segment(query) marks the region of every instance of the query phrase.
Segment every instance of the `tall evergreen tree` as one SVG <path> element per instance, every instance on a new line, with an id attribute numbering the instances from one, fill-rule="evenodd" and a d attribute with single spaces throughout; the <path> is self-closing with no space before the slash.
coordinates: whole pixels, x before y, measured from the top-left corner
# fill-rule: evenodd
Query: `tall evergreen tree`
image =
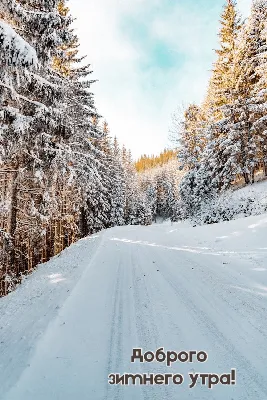
<path id="1" fill-rule="evenodd" d="M 266 116 L 267 108 L 267 80 L 266 76 L 267 72 L 267 2 L 262 0 L 254 0 L 252 3 L 251 14 L 246 27 L 242 40 L 242 72 L 240 86 L 245 82 L 248 88 L 246 95 L 249 109 L 249 120 L 251 127 L 251 135 L 253 138 L 254 145 L 251 151 L 250 157 L 256 161 L 256 165 L 262 165 L 266 176 L 267 176 L 267 120 Z"/>
<path id="2" fill-rule="evenodd" d="M 205 138 L 203 134 L 203 129 L 205 125 L 205 117 L 202 111 L 199 107 L 192 103 L 185 112 L 184 116 L 184 120 L 182 124 L 182 130 L 180 140 L 179 138 L 180 145 L 178 157 L 183 167 L 189 168 L 194 168 L 198 163 L 200 159 L 202 151 L 205 145 Z"/>
<path id="3" fill-rule="evenodd" d="M 115 137 L 113 142 L 112 149 L 112 163 L 110 172 L 112 185 L 111 190 L 111 199 L 110 222 L 111 226 L 121 226 L 125 224 L 124 213 L 125 213 L 126 197 L 126 180 L 125 173 L 122 162 L 122 157 L 121 150 L 119 146 L 117 138 Z"/>
<path id="4" fill-rule="evenodd" d="M 266 105 L 265 77 L 263 72 L 264 68 L 262 64 L 266 55 L 266 40 L 264 36 L 267 14 L 267 3 L 260 0 L 254 0 L 252 6 L 250 17 L 241 32 L 236 50 L 234 56 L 232 74 L 234 78 L 235 86 L 231 92 L 231 102 L 225 105 L 221 108 L 226 119 L 223 121 L 224 131 L 227 135 L 226 140 L 222 141 L 221 146 L 225 148 L 225 153 L 227 160 L 225 166 L 232 164 L 232 170 L 235 171 L 235 177 L 239 174 L 243 176 L 246 183 L 254 182 L 254 177 L 256 169 L 263 160 L 264 141 L 266 141 L 265 129 L 266 125 L 265 119 Z M 229 176 L 229 167 L 225 171 L 225 176 Z"/>
<path id="5" fill-rule="evenodd" d="M 209 84 L 207 96 L 204 103 L 204 106 L 209 118 L 213 117 L 216 120 L 220 119 L 223 115 L 221 108 L 224 105 L 232 101 L 232 94 L 235 84 L 235 77 L 233 73 L 233 67 L 238 35 L 242 26 L 237 9 L 235 0 L 227 0 L 222 13 L 220 22 L 221 26 L 219 34 L 220 48 L 216 51 L 217 57 Z"/>

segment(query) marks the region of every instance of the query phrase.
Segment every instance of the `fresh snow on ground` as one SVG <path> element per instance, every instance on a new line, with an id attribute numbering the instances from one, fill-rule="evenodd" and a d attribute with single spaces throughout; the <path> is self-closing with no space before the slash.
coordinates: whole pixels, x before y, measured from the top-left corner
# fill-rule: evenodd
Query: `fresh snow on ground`
<path id="1" fill-rule="evenodd" d="M 252 185 L 248 185 L 234 192 L 234 197 L 238 198 L 246 196 L 249 197 L 260 200 L 265 199 L 267 198 L 267 182 L 265 179 L 264 181 L 258 182 Z"/>
<path id="2" fill-rule="evenodd" d="M 211 400 L 267 400 L 266 362 L 267 358 L 267 234 L 267 214 L 223 223 L 192 228 L 187 224 L 157 224 L 147 227 L 123 227 L 110 229 L 80 241 L 46 264 L 39 267 L 15 292 L 0 300 L 0 400 L 7 400 L 175 400 L 180 399 Z M 206 363 L 183 364 L 176 361 L 171 368 L 162 363 L 130 363 L 133 347 L 141 347 L 144 351 L 154 351 L 160 347 L 174 351 L 205 350 L 210 357 Z M 186 377 L 183 385 L 108 386 L 108 376 L 112 373 L 181 373 Z M 232 386 L 216 386 L 211 390 L 199 384 L 193 389 L 188 388 L 188 372 L 229 373 L 232 367 L 237 369 L 237 383 Z"/>
<path id="3" fill-rule="evenodd" d="M 260 215 L 267 212 L 267 180 L 233 190 L 226 191 L 215 197 L 202 202 L 198 206 L 195 210 L 192 216 L 192 221 L 199 226 L 207 223 L 223 222 L 221 221 L 237 219 L 254 215 Z"/>

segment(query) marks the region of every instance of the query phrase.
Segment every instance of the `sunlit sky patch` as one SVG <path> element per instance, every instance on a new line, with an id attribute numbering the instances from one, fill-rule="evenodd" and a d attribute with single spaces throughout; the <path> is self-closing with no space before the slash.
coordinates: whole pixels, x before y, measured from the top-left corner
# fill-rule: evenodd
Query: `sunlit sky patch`
<path id="1" fill-rule="evenodd" d="M 144 154 L 158 153 L 165 147 L 169 145 L 168 134 L 172 113 L 178 108 L 184 107 L 190 102 L 200 102 L 204 95 L 214 58 L 214 50 L 217 46 L 219 21 L 225 0 L 79 0 L 70 0 L 69 4 L 72 14 L 77 18 L 75 25 L 81 44 L 81 54 L 88 54 L 88 61 L 92 66 L 94 78 L 100 81 L 93 86 L 97 107 L 109 124 L 112 135 L 116 135 L 122 143 L 131 149 L 134 157 Z M 244 18 L 248 16 L 251 0 L 238 0 L 238 6 Z"/>

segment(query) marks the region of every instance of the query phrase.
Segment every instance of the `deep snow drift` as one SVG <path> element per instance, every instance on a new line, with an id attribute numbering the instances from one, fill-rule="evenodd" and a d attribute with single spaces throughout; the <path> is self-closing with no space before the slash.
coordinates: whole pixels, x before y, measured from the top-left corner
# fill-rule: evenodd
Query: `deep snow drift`
<path id="1" fill-rule="evenodd" d="M 114 228 L 80 241 L 49 262 L 43 265 L 19 287 L 17 291 L 0 300 L 0 400 L 117 400 L 208 399 L 225 400 L 267 399 L 266 361 L 267 357 L 267 214 L 219 224 L 193 228 L 184 224 L 163 224 L 146 227 L 130 227 Z M 203 364 L 196 362 L 192 364 L 176 362 L 170 368 L 164 363 L 131 363 L 132 350 L 135 346 L 145 351 L 154 351 L 160 347 L 176 351 L 202 350 L 208 353 L 208 361 Z M 140 373 L 183 374 L 186 381 L 181 385 L 144 385 L 116 386 L 108 385 L 108 375 L 114 373 Z M 188 388 L 188 372 L 227 373 L 236 367 L 237 377 L 236 385 L 226 386 L 219 385 L 211 389 L 198 383 L 193 389 Z"/>

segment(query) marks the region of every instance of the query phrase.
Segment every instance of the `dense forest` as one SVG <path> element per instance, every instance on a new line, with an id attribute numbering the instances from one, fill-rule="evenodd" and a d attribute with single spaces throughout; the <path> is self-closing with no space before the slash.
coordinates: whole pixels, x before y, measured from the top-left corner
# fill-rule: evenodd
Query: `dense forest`
<path id="1" fill-rule="evenodd" d="M 177 139 L 180 147 L 179 156 L 180 161 L 186 174 L 180 188 L 181 202 L 184 218 L 199 214 L 201 207 L 209 206 L 222 193 L 241 182 L 245 185 L 254 183 L 256 175 L 260 173 L 266 177 L 267 173 L 267 28 L 267 0 L 253 0 L 249 17 L 245 22 L 240 19 L 235 0 L 227 0 L 220 21 L 221 26 L 219 34 L 220 46 L 216 53 L 216 57 L 206 95 L 201 105 L 190 104 L 186 110 L 182 119 L 176 118 Z"/>
<path id="2" fill-rule="evenodd" d="M 108 124 L 97 108 L 92 90 L 95 81 L 91 77 L 91 68 L 79 51 L 79 41 L 72 27 L 73 19 L 64 0 L 2 0 L 0 6 L 0 236 L 0 297 L 8 293 L 41 262 L 45 262 L 79 239 L 106 228 L 131 224 L 149 225 L 159 217 L 174 221 L 197 216 L 212 205 L 221 194 L 235 186 L 237 182 L 253 183 L 258 172 L 267 177 L 267 26 L 267 1 L 253 0 L 250 18 L 243 22 L 239 16 L 235 0 L 227 0 L 220 21 L 219 46 L 205 98 L 200 105 L 190 104 L 181 118 L 176 117 L 174 129 L 175 145 L 173 150 L 165 150 L 158 156 L 145 155 L 135 162 L 130 152 L 111 135 Z"/>
<path id="3" fill-rule="evenodd" d="M 31 272 L 38 263 L 46 261 L 80 238 L 106 228 L 128 224 L 151 224 L 158 211 L 167 212 L 163 203 L 164 193 L 170 187 L 159 187 L 149 179 L 139 178 L 130 152 L 110 136 L 108 125 L 96 108 L 92 88 L 95 81 L 90 79 L 91 69 L 79 52 L 79 41 L 72 28 L 73 19 L 65 2 L 57 0 L 2 0 L 0 6 L 0 53 L 1 67 L 0 76 L 0 283 L 0 296 L 8 293 L 21 281 L 21 277 Z M 160 198 L 160 208 L 156 204 L 157 190 Z"/>

